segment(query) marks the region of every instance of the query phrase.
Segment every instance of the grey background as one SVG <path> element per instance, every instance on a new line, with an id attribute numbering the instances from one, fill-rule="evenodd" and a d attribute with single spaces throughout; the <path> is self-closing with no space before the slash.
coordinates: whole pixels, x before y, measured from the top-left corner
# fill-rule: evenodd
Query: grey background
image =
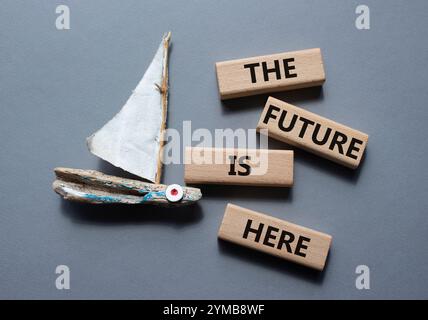
<path id="1" fill-rule="evenodd" d="M 270 298 L 279 299 L 302 298 L 428 298 L 427 245 L 428 240 L 426 146 L 428 59 L 428 1 L 423 1 L 173 1 L 14 1 L 2 1 L 0 12 L 0 131 L 1 137 L 0 178 L 0 298 Z M 365 160 L 356 172 L 298 150 L 295 157 L 295 186 L 291 189 L 232 187 L 203 187 L 203 200 L 195 208 L 173 211 L 144 207 L 96 207 L 65 202 L 51 190 L 54 166 L 96 169 L 119 175 L 125 174 L 90 154 L 85 146 L 85 138 L 101 126 L 119 110 L 151 61 L 163 33 L 171 29 L 173 42 L 170 63 L 170 94 L 169 127 L 180 129 L 184 120 L 192 120 L 192 128 L 255 128 L 266 96 L 238 99 L 222 103 L 218 96 L 214 67 L 216 61 L 316 47 L 322 47 L 327 77 L 324 87 L 278 94 L 274 96 L 370 134 Z M 268 256 L 217 241 L 217 232 L 227 201 L 331 234 L 333 242 L 326 270 L 320 273 Z M 360 31 L 355 28 L 355 7 L 361 3 L 369 5 L 371 12 L 371 31 Z M 71 290 L 61 292 L 55 288 L 55 266 L 65 264 L 71 268 Z M 57 31 L 55 26 L 57 4 L 68 4 L 71 11 L 71 31 Z M 361 264 L 369 265 L 371 272 L 371 290 L 355 289 L 355 267 Z M 164 183 L 183 182 L 183 166 L 165 166 Z M 288 148 L 284 144 L 271 141 L 271 148 Z"/>

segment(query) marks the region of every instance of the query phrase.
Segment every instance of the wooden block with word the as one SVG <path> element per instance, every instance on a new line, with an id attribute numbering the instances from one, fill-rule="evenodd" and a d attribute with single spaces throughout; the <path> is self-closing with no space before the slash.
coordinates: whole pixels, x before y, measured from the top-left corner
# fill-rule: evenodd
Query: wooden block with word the
<path id="1" fill-rule="evenodd" d="M 325 75 L 321 51 L 319 48 L 311 49 L 254 57 L 250 58 L 226 61 L 216 63 L 216 69 L 218 85 L 221 99 L 227 99 L 266 93 L 318 86 L 322 85 L 325 80 Z"/>
<path id="2" fill-rule="evenodd" d="M 228 241 L 291 261 L 319 270 L 323 270 L 332 240 L 330 235 L 310 229 L 270 216 L 237 206 L 232 204 L 228 204 L 218 233 L 218 238 Z"/>
<path id="3" fill-rule="evenodd" d="M 293 156 L 294 152 L 290 150 L 245 149 L 220 148 L 187 147 L 185 153 L 185 168 L 184 179 L 187 184 L 217 184 L 240 185 L 269 186 L 288 187 L 293 185 Z"/>
<path id="4" fill-rule="evenodd" d="M 355 170 L 359 165 L 368 141 L 368 135 L 328 119 L 315 114 L 272 97 L 269 97 L 257 126 L 257 130 L 267 129 L 268 136 L 306 150 Z"/>

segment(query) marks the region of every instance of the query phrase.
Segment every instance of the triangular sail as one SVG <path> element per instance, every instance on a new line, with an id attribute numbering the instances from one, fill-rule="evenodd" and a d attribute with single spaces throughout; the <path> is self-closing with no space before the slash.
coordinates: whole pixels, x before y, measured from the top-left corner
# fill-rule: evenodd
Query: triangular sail
<path id="1" fill-rule="evenodd" d="M 120 111 L 107 123 L 99 130 L 87 139 L 88 148 L 95 155 L 109 162 L 114 165 L 151 182 L 160 183 L 162 166 L 161 161 L 163 141 L 163 136 L 165 128 L 167 109 L 168 79 L 168 53 L 170 34 L 168 32 L 164 37 L 149 67 L 130 97 Z"/>

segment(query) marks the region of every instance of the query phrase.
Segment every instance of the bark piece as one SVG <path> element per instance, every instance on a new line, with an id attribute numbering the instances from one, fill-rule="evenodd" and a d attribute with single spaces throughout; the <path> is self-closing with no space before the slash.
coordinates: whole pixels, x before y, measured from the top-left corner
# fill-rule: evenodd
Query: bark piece
<path id="1" fill-rule="evenodd" d="M 172 202 L 167 199 L 167 185 L 148 183 L 136 180 L 107 175 L 94 170 L 87 170 L 58 167 L 54 169 L 56 175 L 56 179 L 53 183 L 53 189 L 65 199 L 68 200 L 98 204 L 114 203 L 135 204 L 155 204 L 172 206 L 192 204 L 199 200 L 202 196 L 200 189 L 189 187 L 181 187 L 183 192 L 183 196 L 181 200 L 177 202 Z"/>

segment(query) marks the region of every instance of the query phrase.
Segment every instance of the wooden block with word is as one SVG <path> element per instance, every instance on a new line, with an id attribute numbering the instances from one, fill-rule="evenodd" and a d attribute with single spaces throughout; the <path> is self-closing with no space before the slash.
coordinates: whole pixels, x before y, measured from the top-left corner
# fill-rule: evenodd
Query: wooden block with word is
<path id="1" fill-rule="evenodd" d="M 185 153 L 185 168 L 184 179 L 186 183 L 193 184 L 218 184 L 241 185 L 268 186 L 288 187 L 293 184 L 293 151 L 289 150 L 246 149 L 187 147 Z"/>
<path id="2" fill-rule="evenodd" d="M 282 53 L 221 62 L 216 63 L 217 78 L 220 95 L 222 99 L 228 99 L 265 93 L 282 91 L 322 85 L 325 80 L 325 75 L 321 51 L 319 48 Z"/>
<path id="3" fill-rule="evenodd" d="M 359 165 L 368 141 L 368 135 L 315 114 L 277 99 L 269 97 L 257 126 L 257 130 L 267 129 L 269 136 L 294 146 L 298 147 L 353 169 L 356 169 Z"/>
<path id="4" fill-rule="evenodd" d="M 323 270 L 332 240 L 330 235 L 306 228 L 283 220 L 260 213 L 231 204 L 228 204 L 218 233 L 218 238 L 228 241 L 304 265 L 319 270 Z"/>

